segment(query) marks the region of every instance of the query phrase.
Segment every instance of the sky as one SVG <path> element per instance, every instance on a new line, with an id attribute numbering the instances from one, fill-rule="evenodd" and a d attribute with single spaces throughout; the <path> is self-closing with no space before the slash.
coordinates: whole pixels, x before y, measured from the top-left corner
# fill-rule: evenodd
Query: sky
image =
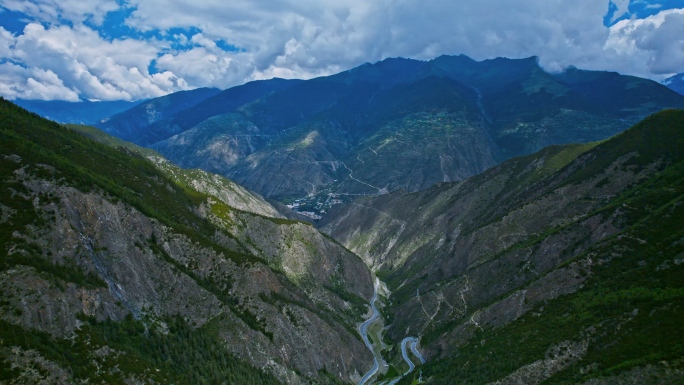
<path id="1" fill-rule="evenodd" d="M 551 72 L 558 72 L 569 66 L 593 70 L 607 70 L 659 80 L 684 71 L 684 0 L 277 0 L 257 1 L 235 0 L 0 0 L 0 96 L 11 99 L 66 100 L 139 100 L 199 87 L 227 88 L 250 81 L 275 77 L 306 79 L 340 72 L 368 62 L 375 62 L 390 57 L 402 57 L 428 60 L 438 56 L 464 54 L 478 60 L 500 57 L 519 58 L 537 56 L 542 67 Z"/>

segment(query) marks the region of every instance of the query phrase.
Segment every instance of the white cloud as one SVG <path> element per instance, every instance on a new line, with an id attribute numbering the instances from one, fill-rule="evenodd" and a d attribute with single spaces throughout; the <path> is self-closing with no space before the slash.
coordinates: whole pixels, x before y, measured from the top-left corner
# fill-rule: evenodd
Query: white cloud
<path id="1" fill-rule="evenodd" d="M 243 52 L 225 54 L 234 59 L 230 64 L 238 69 L 215 74 L 214 78 L 234 75 L 221 83 L 230 85 L 245 81 L 241 77 L 251 73 L 253 78 L 261 78 L 276 74 L 307 78 L 353 67 L 367 61 L 376 61 L 387 57 L 400 56 L 427 59 L 443 54 L 466 54 L 478 59 L 500 56 L 519 57 L 539 55 L 543 64 L 549 68 L 560 68 L 567 65 L 589 63 L 596 60 L 609 33 L 603 25 L 603 16 L 608 10 L 607 0 L 565 1 L 510 0 L 445 2 L 438 0 L 425 0 L 418 3 L 410 0 L 361 2 L 348 0 L 330 1 L 298 1 L 290 0 L 270 1 L 267 6 L 252 2 L 239 1 L 227 3 L 217 0 L 190 3 L 178 0 L 131 0 L 136 9 L 127 23 L 138 29 L 162 29 L 174 27 L 200 27 L 203 39 L 224 40 L 240 48 Z M 196 57 L 199 51 L 192 55 L 179 55 L 176 59 Z M 168 54 L 164 61 L 170 61 Z"/>
<path id="2" fill-rule="evenodd" d="M 657 75 L 666 75 L 684 71 L 684 9 L 662 10 L 657 14 L 644 19 L 624 20 L 617 23 L 610 28 L 610 36 L 605 45 L 607 49 L 613 50 L 626 61 L 622 66 L 629 67 L 624 71 L 640 75 L 649 74 L 654 77 L 663 77 Z"/>
<path id="3" fill-rule="evenodd" d="M 41 21 L 52 23 L 58 23 L 60 19 L 68 20 L 75 23 L 81 23 L 88 20 L 98 25 L 101 24 L 106 14 L 119 8 L 116 0 L 8 0 L 0 0 L 0 6 L 10 10 L 24 13 Z"/>
<path id="4" fill-rule="evenodd" d="M 78 93 L 74 90 L 67 88 L 55 73 L 49 70 L 33 69 L 28 69 L 12 63 L 2 63 L 0 66 L 0 95 L 13 99 L 18 98 L 27 99 L 50 100 L 58 100 L 79 101 Z"/>
<path id="5" fill-rule="evenodd" d="M 175 54 L 166 54 L 159 58 L 156 63 L 157 68 L 168 71 L 181 77 L 191 84 L 210 85 L 219 85 L 224 83 L 228 79 L 233 79 L 237 74 L 238 68 L 232 66 L 233 59 L 231 55 L 223 52 L 217 48 L 199 46 L 186 51 Z"/>
<path id="6" fill-rule="evenodd" d="M 11 56 L 12 48 L 16 42 L 16 38 L 13 34 L 1 27 L 0 28 L 0 58 L 7 58 Z"/>
<path id="7" fill-rule="evenodd" d="M 97 32 L 83 25 L 78 25 L 72 28 L 67 26 L 44 27 L 36 22 L 26 26 L 22 34 L 16 37 L 9 53 L 3 52 L 4 56 L 34 71 L 50 71 L 59 82 L 45 83 L 45 85 L 66 84 L 69 89 L 75 89 L 85 98 L 103 100 L 133 100 L 159 96 L 175 91 L 189 88 L 187 82 L 168 72 L 151 75 L 147 69 L 152 61 L 157 58 L 160 47 L 153 42 L 147 42 L 131 39 L 107 41 L 101 38 Z M 32 77 L 32 88 L 37 90 L 42 78 Z M 45 98 L 54 98 L 62 94 L 50 91 Z M 5 39 L 5 34 L 0 31 L 0 40 Z M 11 98 L 11 92 L 4 95 Z M 73 98 L 73 94 L 68 94 L 68 98 Z"/>
<path id="8" fill-rule="evenodd" d="M 478 59 L 502 55 L 520 57 L 539 54 L 549 47 L 565 56 L 568 49 L 584 53 L 579 44 L 605 40 L 608 31 L 602 26 L 602 16 L 607 10 L 607 1 L 595 0 L 580 3 L 555 1 L 553 6 L 531 0 L 521 2 L 503 1 L 494 4 L 481 2 L 451 2 L 429 0 L 420 2 L 379 0 L 372 2 L 338 1 L 273 1 L 264 6 L 249 2 L 225 2 L 214 0 L 192 3 L 177 1 L 146 0 L 131 2 L 137 8 L 129 21 L 129 25 L 143 30 L 177 27 L 199 27 L 203 32 L 202 39 L 223 40 L 240 48 L 243 52 L 219 54 L 203 44 L 214 56 L 231 57 L 233 70 L 218 72 L 196 62 L 191 64 L 215 75 L 202 74 L 203 79 L 224 79 L 219 85 L 232 85 L 249 79 L 243 77 L 262 78 L 273 75 L 308 78 L 349 68 L 367 61 L 376 61 L 393 55 L 427 59 L 442 54 L 466 53 Z M 198 60 L 198 55 L 210 53 L 195 49 L 192 55 L 165 55 L 163 63 L 177 62 L 173 69 L 179 70 L 184 58 Z"/>
<path id="9" fill-rule="evenodd" d="M 272 0 L 268 2 L 208 0 L 190 2 L 186 0 L 129 0 L 125 5 L 135 10 L 125 23 L 138 31 L 160 31 L 179 43 L 173 50 L 167 41 L 126 39 L 107 41 L 85 25 L 81 21 L 101 19 L 112 6 L 112 0 L 96 0 L 92 2 L 45 0 L 34 1 L 0 0 L 0 5 L 10 4 L 32 14 L 71 18 L 74 27 L 29 24 L 23 34 L 14 37 L 0 29 L 0 54 L 28 67 L 53 71 L 68 89 L 77 89 L 82 97 L 101 99 L 137 99 L 193 87 L 210 86 L 225 88 L 251 80 L 274 77 L 307 78 L 334 73 L 360 64 L 397 56 L 428 59 L 444 54 L 465 54 L 479 60 L 501 56 L 516 58 L 537 55 L 546 70 L 557 71 L 569 65 L 596 70 L 612 70 L 635 75 L 658 78 L 662 74 L 681 71 L 684 48 L 681 39 L 684 22 L 680 10 L 663 11 L 646 19 L 621 20 L 609 29 L 602 24 L 610 1 L 617 5 L 616 17 L 628 11 L 628 2 L 622 0 L 547 0 L 444 1 L 440 0 L 377 0 L 366 2 L 351 0 Z M 201 33 L 172 35 L 171 28 L 198 29 Z M 219 41 L 238 47 L 236 51 L 225 51 Z M 159 74 L 148 74 L 148 68 L 152 62 Z"/>
<path id="10" fill-rule="evenodd" d="M 615 5 L 617 9 L 614 13 L 611 19 L 611 23 L 618 19 L 624 15 L 629 13 L 629 8 L 630 0 L 611 0 L 609 1 Z"/>

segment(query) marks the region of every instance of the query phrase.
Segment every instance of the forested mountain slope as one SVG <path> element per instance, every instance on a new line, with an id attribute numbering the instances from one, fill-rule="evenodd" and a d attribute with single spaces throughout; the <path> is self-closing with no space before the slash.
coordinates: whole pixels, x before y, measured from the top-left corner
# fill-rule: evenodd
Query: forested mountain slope
<path id="1" fill-rule="evenodd" d="M 155 149 L 182 167 L 200 168 L 224 175 L 267 197 L 287 202 L 297 199 L 310 210 L 318 212 L 328 210 L 331 192 L 334 199 L 348 201 L 360 195 L 376 195 L 400 189 L 411 192 L 427 188 L 438 182 L 459 181 L 479 173 L 508 158 L 533 153 L 548 145 L 601 140 L 622 131 L 652 113 L 667 108 L 684 108 L 684 97 L 656 82 L 610 72 L 588 71 L 571 68 L 559 74 L 546 73 L 538 64 L 536 58 L 518 59 L 500 58 L 478 62 L 462 55 L 441 57 L 428 61 L 388 59 L 330 76 L 295 82 L 276 79 L 234 87 L 176 115 L 170 120 L 151 124 L 137 142 Z M 153 143 L 149 137 L 158 137 L 160 141 Z"/>
<path id="2" fill-rule="evenodd" d="M 684 290 L 684 110 L 671 110 L 652 115 L 623 133 L 602 142 L 548 147 L 533 155 L 512 159 L 462 183 L 444 183 L 416 193 L 397 193 L 357 201 L 333 210 L 321 222 L 324 230 L 367 261 L 385 281 L 392 292 L 387 320 L 393 320 L 388 332 L 393 340 L 417 334 L 430 360 L 422 373 L 428 383 L 546 383 L 618 383 L 634 376 L 636 383 L 674 383 L 682 378 Z"/>
<path id="3" fill-rule="evenodd" d="M 0 99 L 0 336 L 0 377 L 3 381 L 75 383 L 85 382 L 122 383 L 297 383 L 346 381 L 366 370 L 370 356 L 355 329 L 372 294 L 371 274 L 359 258 L 307 224 L 254 213 L 268 214 L 267 203 L 256 196 L 243 201 L 250 193 L 243 189 L 233 195 L 225 181 L 199 174 L 200 188 L 193 185 L 192 173 L 161 165 L 161 169 L 140 153 L 126 147 L 111 148 L 91 140 L 72 130 L 39 117 Z M 245 211 L 230 206 L 231 199 L 241 202 Z"/>

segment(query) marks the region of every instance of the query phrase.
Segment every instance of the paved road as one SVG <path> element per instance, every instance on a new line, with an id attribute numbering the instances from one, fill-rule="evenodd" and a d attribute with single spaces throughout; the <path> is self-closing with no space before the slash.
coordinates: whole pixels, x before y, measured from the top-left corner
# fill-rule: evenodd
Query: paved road
<path id="1" fill-rule="evenodd" d="M 425 364 L 425 360 L 417 349 L 418 340 L 414 337 L 407 337 L 402 340 L 401 346 L 402 354 L 404 361 L 409 365 L 409 369 L 400 377 L 395 379 L 388 383 L 388 385 L 394 385 L 402 378 L 413 371 L 415 367 L 414 363 L 410 359 L 407 352 L 406 345 L 409 344 L 411 352 L 420 360 L 421 364 Z"/>
<path id="2" fill-rule="evenodd" d="M 420 360 L 421 364 L 425 364 L 426 361 L 419 351 L 417 349 L 418 340 L 414 337 L 408 337 L 404 340 L 410 339 L 411 343 L 410 348 L 413 354 Z M 404 352 L 402 348 L 402 353 L 403 353 L 405 360 L 406 358 L 406 354 L 405 356 Z"/>
<path id="3" fill-rule="evenodd" d="M 370 325 L 378 318 L 379 314 L 375 304 L 378 295 L 379 279 L 376 278 L 374 289 L 374 293 L 371 302 L 371 306 L 374 314 L 359 327 L 359 331 L 365 344 L 372 353 L 374 358 L 374 364 L 372 368 L 367 372 L 359 382 L 358 385 L 363 385 L 374 375 L 375 375 L 379 368 L 379 361 L 377 356 L 373 349 L 368 337 L 367 330 Z"/>
<path id="4" fill-rule="evenodd" d="M 374 365 L 363 377 L 359 382 L 358 385 L 364 385 L 372 377 L 376 374 L 379 368 L 379 362 L 378 357 L 373 349 L 368 336 L 368 327 L 379 317 L 379 312 L 375 304 L 377 300 L 380 281 L 376 278 L 374 289 L 374 293 L 371 302 L 371 306 L 373 313 L 371 317 L 359 326 L 359 331 L 365 344 L 372 353 L 374 358 Z M 401 344 L 402 356 L 409 366 L 409 370 L 400 377 L 393 380 L 386 385 L 394 385 L 402 378 L 413 371 L 415 369 L 415 365 L 408 356 L 407 345 L 408 344 L 411 351 L 420 361 L 422 365 L 426 362 L 424 358 L 417 349 L 418 339 L 414 337 L 407 337 L 402 340 Z"/>

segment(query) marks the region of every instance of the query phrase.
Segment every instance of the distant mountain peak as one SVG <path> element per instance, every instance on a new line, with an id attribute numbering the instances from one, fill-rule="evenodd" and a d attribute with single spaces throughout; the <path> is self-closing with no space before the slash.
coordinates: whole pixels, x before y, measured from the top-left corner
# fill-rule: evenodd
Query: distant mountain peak
<path id="1" fill-rule="evenodd" d="M 663 84 L 674 91 L 684 96 L 684 73 L 679 73 L 668 78 L 663 81 Z"/>
<path id="2" fill-rule="evenodd" d="M 329 202 L 341 200 L 327 194 L 343 194 L 344 199 L 351 199 L 359 194 L 377 194 L 402 188 L 408 191 L 423 189 L 438 182 L 462 180 L 511 157 L 532 153 L 548 145 L 601 140 L 621 131 L 649 114 L 665 108 L 684 108 L 684 98 L 652 81 L 605 72 L 570 69 L 561 73 L 548 73 L 539 65 L 537 56 L 522 58 L 499 58 L 477 61 L 465 55 L 444 55 L 429 61 L 401 58 L 389 58 L 336 74 L 303 81 L 273 80 L 249 83 L 226 90 L 188 109 L 141 128 L 134 142 L 152 147 L 180 165 L 208 170 L 229 177 L 271 199 L 280 199 L 287 205 L 300 198 L 313 203 L 306 211 L 325 210 Z M 305 147 L 299 144 L 315 130 L 317 139 Z"/>
<path id="3" fill-rule="evenodd" d="M 56 100 L 50 101 L 15 99 L 14 103 L 45 118 L 61 123 L 67 123 L 93 125 L 111 116 L 134 107 L 144 101 L 91 101 L 84 99 L 74 102 Z"/>

